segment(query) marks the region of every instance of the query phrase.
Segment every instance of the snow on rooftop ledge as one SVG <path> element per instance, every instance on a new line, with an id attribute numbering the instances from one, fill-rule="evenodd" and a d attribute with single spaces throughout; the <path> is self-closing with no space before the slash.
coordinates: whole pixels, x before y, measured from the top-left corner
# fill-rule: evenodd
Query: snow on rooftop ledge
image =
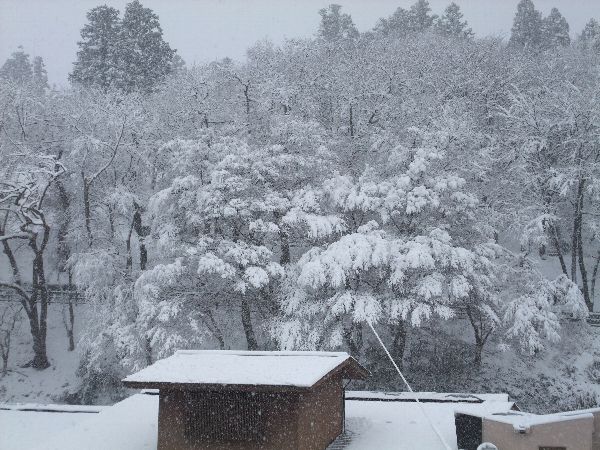
<path id="1" fill-rule="evenodd" d="M 191 356 L 198 355 L 224 355 L 247 356 L 300 356 L 323 357 L 332 357 L 343 358 L 345 359 L 349 357 L 348 353 L 344 352 L 331 352 L 309 351 L 253 351 L 231 350 L 177 350 L 174 355 L 187 355 Z"/>
<path id="2" fill-rule="evenodd" d="M 170 357 L 159 361 L 148 367 L 124 379 L 125 386 L 134 387 L 150 388 L 168 385 L 202 385 L 263 386 L 309 388 L 331 373 L 346 366 L 356 374 L 365 376 L 367 371 L 345 352 L 292 352 L 240 351 L 180 350 Z"/>

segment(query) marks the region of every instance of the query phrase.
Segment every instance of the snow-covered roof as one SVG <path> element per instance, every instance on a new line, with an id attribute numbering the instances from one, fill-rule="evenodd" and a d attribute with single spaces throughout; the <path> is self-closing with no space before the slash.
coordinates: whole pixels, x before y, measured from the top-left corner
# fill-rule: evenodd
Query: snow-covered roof
<path id="1" fill-rule="evenodd" d="M 478 394 L 450 393 L 426 392 L 392 392 L 370 391 L 347 391 L 345 398 L 348 400 L 369 400 L 392 401 L 414 401 L 418 398 L 420 402 L 426 403 L 430 402 L 439 403 L 482 403 L 486 401 L 505 402 L 509 402 L 509 395 L 504 393 Z"/>
<path id="2" fill-rule="evenodd" d="M 30 412 L 34 412 L 67 413 L 99 413 L 108 406 L 86 405 L 71 405 L 53 404 L 47 405 L 32 403 L 17 403 L 15 404 L 0 404 L 0 411 L 4 410 Z"/>
<path id="3" fill-rule="evenodd" d="M 516 431 L 521 430 L 529 429 L 536 426 L 575 420 L 588 419 L 593 420 L 594 417 L 593 412 L 599 413 L 600 409 L 592 409 L 588 410 L 572 411 L 563 413 L 545 414 L 541 415 L 518 411 L 496 412 L 477 411 L 477 412 L 461 410 L 457 410 L 456 413 L 461 414 L 473 415 L 497 422 L 508 424 L 513 426 Z"/>
<path id="4" fill-rule="evenodd" d="M 297 352 L 223 351 L 191 351 L 186 350 L 176 352 L 173 356 L 161 360 L 123 380 L 126 386 L 137 388 L 159 388 L 176 385 L 181 387 L 185 385 L 231 387 L 245 387 L 249 386 L 272 387 L 310 388 L 326 377 L 339 371 L 345 378 L 363 378 L 369 373 L 345 352 Z"/>
<path id="5" fill-rule="evenodd" d="M 8 450 L 155 450 L 157 445 L 158 395 L 146 394 L 137 394 L 96 414 L 81 414 L 86 420 L 78 420 L 72 424 L 55 422 L 66 416 L 73 417 L 77 414 L 55 414 L 13 411 L 0 411 L 6 415 L 15 414 L 14 419 L 3 423 L 4 416 L 0 416 L 0 448 Z M 445 450 L 444 446 L 435 435 L 416 402 L 345 400 L 346 430 L 339 443 L 332 445 L 330 449 L 359 450 L 371 449 L 386 450 Z M 454 422 L 454 412 L 458 409 L 476 415 L 508 412 L 512 406 L 511 402 L 487 400 L 482 403 L 428 403 L 421 405 L 450 445 L 456 450 L 456 434 Z M 3 436 L 5 424 L 10 424 L 10 435 Z M 362 394 L 348 391 L 348 397 L 357 398 Z M 21 445 L 23 435 L 27 435 L 27 445 Z M 30 444 L 37 441 L 37 447 Z"/>

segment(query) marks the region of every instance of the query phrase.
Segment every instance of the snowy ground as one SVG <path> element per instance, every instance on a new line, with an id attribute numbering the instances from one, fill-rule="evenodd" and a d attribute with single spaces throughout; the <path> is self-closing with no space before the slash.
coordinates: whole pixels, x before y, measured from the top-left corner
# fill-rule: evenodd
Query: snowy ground
<path id="1" fill-rule="evenodd" d="M 89 409 L 82 408 L 68 409 L 68 407 L 56 408 L 52 411 L 34 411 L 41 405 L 20 405 L 21 410 L 15 408 L 5 409 L 7 405 L 0 404 L 0 450 L 23 450 L 33 448 L 48 437 L 88 422 L 97 416 L 101 408 Z M 46 408 L 42 404 L 42 409 Z"/>
<path id="2" fill-rule="evenodd" d="M 62 305 L 52 304 L 49 308 L 47 348 L 51 367 L 43 371 L 20 367 L 29 361 L 32 356 L 31 341 L 27 322 L 23 321 L 20 328 L 14 337 L 9 363 L 10 372 L 4 378 L 0 377 L 0 402 L 18 402 L 61 403 L 63 397 L 77 386 L 76 372 L 80 356 L 77 351 L 69 352 L 67 335 L 62 320 Z M 75 334 L 77 338 L 85 325 L 85 305 L 76 307 Z"/>

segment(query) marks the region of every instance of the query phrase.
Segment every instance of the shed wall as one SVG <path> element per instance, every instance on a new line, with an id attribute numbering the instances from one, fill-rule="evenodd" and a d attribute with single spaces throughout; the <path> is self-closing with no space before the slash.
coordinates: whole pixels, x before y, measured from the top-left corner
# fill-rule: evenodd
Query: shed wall
<path id="1" fill-rule="evenodd" d="M 264 442 L 231 441 L 222 442 L 191 440 L 186 436 L 186 422 L 190 405 L 186 397 L 186 392 L 178 390 L 160 391 L 158 429 L 158 450 L 187 450 L 196 449 L 229 450 L 255 449 L 268 450 L 295 450 L 299 448 L 297 440 L 298 434 L 297 404 L 298 400 L 297 394 L 279 393 L 260 394 L 260 408 L 264 418 Z M 211 392 L 197 391 L 198 394 L 210 396 Z M 223 396 L 222 391 L 218 395 Z"/>
<path id="2" fill-rule="evenodd" d="M 323 450 L 344 431 L 344 396 L 341 378 L 332 378 L 313 391 L 299 395 L 298 422 L 298 434 L 299 450 Z"/>

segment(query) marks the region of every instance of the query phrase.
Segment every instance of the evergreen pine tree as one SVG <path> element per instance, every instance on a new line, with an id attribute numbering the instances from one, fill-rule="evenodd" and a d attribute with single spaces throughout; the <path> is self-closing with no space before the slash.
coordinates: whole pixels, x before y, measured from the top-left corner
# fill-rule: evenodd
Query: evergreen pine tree
<path id="1" fill-rule="evenodd" d="M 385 35 L 403 36 L 409 31 L 410 19 L 411 17 L 409 11 L 400 7 L 387 19 L 383 18 L 380 20 L 374 30 Z"/>
<path id="2" fill-rule="evenodd" d="M 127 4 L 120 28 L 119 41 L 118 87 L 127 92 L 138 91 L 148 92 L 153 90 L 156 85 L 164 80 L 167 74 L 172 71 L 172 62 L 175 52 L 163 39 L 163 32 L 157 15 L 149 8 L 144 7 L 138 0 Z"/>
<path id="3" fill-rule="evenodd" d="M 567 21 L 557 8 L 552 8 L 550 15 L 544 18 L 542 24 L 542 46 L 547 49 L 552 49 L 560 47 L 565 47 L 570 45 L 571 40 L 569 34 L 569 25 Z"/>
<path id="4" fill-rule="evenodd" d="M 579 37 L 579 43 L 585 48 L 590 48 L 600 52 L 600 23 L 594 19 L 589 19 L 591 20 L 587 23 Z"/>
<path id="5" fill-rule="evenodd" d="M 119 18 L 119 11 L 114 8 L 104 5 L 92 9 L 87 14 L 88 22 L 81 31 L 82 40 L 78 43 L 79 49 L 73 71 L 68 77 L 71 82 L 85 86 L 96 86 L 106 90 L 114 85 L 118 55 L 118 37 L 120 25 Z"/>
<path id="6" fill-rule="evenodd" d="M 511 45 L 523 48 L 536 49 L 540 47 L 542 40 L 542 17 L 540 12 L 536 10 L 532 0 L 521 0 L 518 5 L 516 14 L 514 19 L 510 41 Z"/>
<path id="7" fill-rule="evenodd" d="M 359 33 L 354 24 L 350 15 L 341 12 L 341 6 L 336 4 L 331 4 L 328 8 L 324 8 L 319 11 L 321 18 L 318 35 L 327 42 L 337 42 L 341 40 L 352 40 L 358 38 Z"/>
<path id="8" fill-rule="evenodd" d="M 33 82 L 36 88 L 42 93 L 48 87 L 48 83 L 47 72 L 42 57 L 36 56 L 33 61 Z"/>
<path id="9" fill-rule="evenodd" d="M 411 31 L 416 32 L 421 32 L 430 29 L 433 25 L 437 17 L 437 16 L 431 14 L 431 9 L 428 0 L 419 0 L 413 5 L 412 5 L 409 11 L 410 18 L 410 22 L 409 26 Z"/>
<path id="10" fill-rule="evenodd" d="M 468 27 L 468 23 L 466 21 L 462 21 L 463 15 L 458 5 L 453 2 L 446 8 L 444 13 L 437 21 L 435 26 L 437 31 L 441 34 L 448 36 L 463 37 L 468 38 L 473 36 L 472 29 Z"/>
<path id="11" fill-rule="evenodd" d="M 12 53 L 12 57 L 8 58 L 0 70 L 0 78 L 8 79 L 20 84 L 31 81 L 33 72 L 32 71 L 32 67 L 29 59 L 29 55 L 25 53 L 22 46 L 18 46 L 18 51 Z"/>
<path id="12" fill-rule="evenodd" d="M 400 36 L 404 36 L 409 33 L 416 33 L 425 31 L 429 29 L 433 26 L 437 16 L 431 14 L 431 9 L 427 0 L 419 0 L 411 6 L 409 10 L 399 7 L 389 18 L 380 20 L 374 30 L 385 35 Z"/>
<path id="13" fill-rule="evenodd" d="M 174 55 L 171 62 L 171 71 L 174 73 L 178 73 L 184 71 L 186 68 L 186 63 L 180 55 L 176 54 L 174 54 Z"/>

